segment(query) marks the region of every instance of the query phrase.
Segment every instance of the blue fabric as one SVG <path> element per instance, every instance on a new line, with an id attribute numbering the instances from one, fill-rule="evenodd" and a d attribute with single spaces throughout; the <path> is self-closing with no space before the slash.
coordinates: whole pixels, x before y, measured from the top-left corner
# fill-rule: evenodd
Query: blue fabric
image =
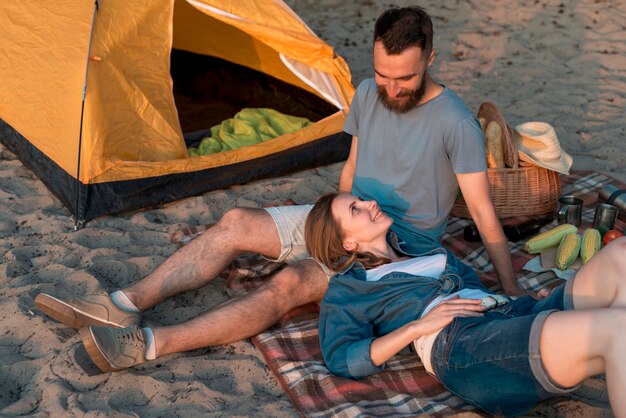
<path id="1" fill-rule="evenodd" d="M 486 312 L 484 317 L 454 319 L 451 324 L 443 328 L 433 345 L 431 360 L 436 377 L 451 391 L 488 412 L 506 416 L 522 414 L 542 399 L 573 390 L 558 387 L 550 380 L 542 366 L 539 351 L 539 339 L 543 321 L 551 311 L 572 309 L 571 281 L 554 289 L 549 297 L 539 301 L 525 296 Z M 475 273 L 443 247 L 433 246 L 429 241 L 399 242 L 395 234 L 389 233 L 389 243 L 400 253 L 417 256 L 447 253 L 446 267 L 438 279 L 397 272 L 389 273 L 377 281 L 366 282 L 366 271 L 360 263 L 355 263 L 345 271 L 332 277 L 328 289 L 322 302 L 318 328 L 322 354 L 328 369 L 338 376 L 356 379 L 384 370 L 384 365 L 374 366 L 370 356 L 370 347 L 373 340 L 387 334 L 420 317 L 424 309 L 435 297 L 455 292 L 464 288 L 477 288 L 490 293 L 481 283 Z"/>
<path id="2" fill-rule="evenodd" d="M 438 279 L 402 273 L 391 273 L 374 282 L 366 282 L 366 271 L 361 264 L 355 263 L 344 273 L 333 276 L 321 305 L 319 324 L 320 343 L 323 356 L 327 366 L 334 374 L 345 377 L 358 378 L 383 370 L 372 363 L 370 355 L 370 344 L 373 339 L 386 334 L 413 320 L 418 319 L 424 308 L 437 296 L 454 292 L 462 288 L 479 288 L 486 291 L 474 272 L 444 248 L 421 242 L 411 245 L 399 243 L 391 233 L 388 240 L 399 251 L 407 255 L 424 255 L 447 254 L 446 267 Z M 428 252 L 416 252 L 428 248 Z"/>
<path id="3" fill-rule="evenodd" d="M 433 344 L 431 356 L 431 360 L 436 377 L 452 392 L 492 414 L 507 416 L 519 415 L 529 410 L 535 403 L 553 396 L 559 390 L 547 391 L 544 386 L 554 385 L 549 382 L 541 383 L 533 372 L 532 361 L 536 362 L 536 367 L 542 367 L 538 351 L 534 354 L 529 347 L 532 342 L 538 347 L 539 335 L 531 335 L 533 324 L 542 312 L 553 310 L 564 310 L 564 284 L 553 291 L 550 297 L 539 302 L 528 296 L 522 297 L 496 309 L 486 312 L 484 317 L 468 318 L 455 318 L 452 323 L 443 329 Z"/>
<path id="4" fill-rule="evenodd" d="M 483 135 L 476 117 L 456 94 L 447 88 L 435 98 L 403 114 L 394 113 L 386 109 L 379 100 L 374 79 L 367 79 L 360 84 L 353 99 L 344 130 L 358 137 L 357 157 L 352 189 L 352 193 L 367 200 L 376 200 L 384 212 L 394 219 L 393 230 L 401 236 L 416 234 L 438 243 L 445 229 L 447 218 L 458 192 L 457 174 L 483 171 L 487 169 Z"/>

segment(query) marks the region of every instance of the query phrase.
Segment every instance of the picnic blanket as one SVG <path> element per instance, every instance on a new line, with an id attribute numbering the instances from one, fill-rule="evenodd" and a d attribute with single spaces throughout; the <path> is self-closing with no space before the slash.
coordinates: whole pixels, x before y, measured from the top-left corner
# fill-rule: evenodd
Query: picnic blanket
<path id="1" fill-rule="evenodd" d="M 284 389 L 300 415 L 309 417 L 362 416 L 448 416 L 470 411 L 483 416 L 475 407 L 448 391 L 425 371 L 417 356 L 413 353 L 399 354 L 388 362 L 385 371 L 357 381 L 334 376 L 325 367 L 320 351 L 317 328 L 318 304 L 309 304 L 291 311 L 270 329 L 253 338 L 253 342 Z M 481 242 L 466 242 L 463 238 L 463 229 L 471 220 L 452 217 L 442 242 L 464 260 L 472 265 L 489 288 L 496 292 L 500 290 L 494 271 Z M 577 171 L 568 176 L 561 176 L 561 194 L 572 194 L 584 200 L 581 229 L 591 226 L 599 189 L 604 185 L 611 183 L 623 189 L 626 185 L 604 175 L 587 171 Z M 231 296 L 248 292 L 258 287 L 271 274 L 284 266 L 277 263 L 272 263 L 253 255 L 245 255 L 237 259 L 224 273 Z M 552 271 L 537 273 L 522 271 L 522 267 L 533 257 L 522 250 L 523 241 L 510 243 L 514 268 L 522 287 L 531 290 L 538 290 L 545 286 L 553 287 L 562 282 Z M 602 392 L 604 387 L 603 377 L 588 380 L 586 387 L 590 391 Z M 182 243 L 205 228 L 194 227 L 186 230 L 189 234 L 177 234 Z M 626 222 L 618 220 L 616 227 L 622 231 L 626 226 Z M 543 227 L 542 231 L 554 226 L 555 221 Z M 521 219 L 507 219 L 503 223 L 512 223 Z M 568 395 L 579 399 L 581 395 Z"/>

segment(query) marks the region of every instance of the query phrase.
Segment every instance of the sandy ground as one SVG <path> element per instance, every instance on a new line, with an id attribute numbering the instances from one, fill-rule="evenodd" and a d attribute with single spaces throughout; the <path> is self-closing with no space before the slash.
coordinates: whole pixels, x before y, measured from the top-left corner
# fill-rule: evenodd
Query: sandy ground
<path id="1" fill-rule="evenodd" d="M 604 0 L 566 1 L 484 1 L 425 1 L 416 3 L 427 9 L 432 16 L 435 29 L 436 60 L 431 72 L 437 81 L 452 88 L 476 111 L 483 101 L 492 101 L 497 105 L 511 126 L 530 121 L 544 121 L 553 125 L 563 146 L 575 159 L 574 168 L 602 171 L 621 179 L 626 179 L 626 155 L 623 144 L 626 110 L 626 39 L 625 28 L 626 6 L 623 2 Z M 370 49 L 373 24 L 377 16 L 390 5 L 409 5 L 417 2 L 309 0 L 292 0 L 288 2 L 316 33 L 332 45 L 349 64 L 355 86 L 364 79 L 373 76 Z"/>
<path id="2" fill-rule="evenodd" d="M 249 341 L 167 357 L 148 365 L 114 374 L 100 374 L 88 360 L 74 331 L 44 317 L 33 305 L 33 297 L 44 290 L 63 297 L 84 295 L 101 289 L 110 291 L 142 278 L 177 249 L 168 238 L 183 225 L 202 225 L 217 220 L 223 212 L 235 205 L 253 207 L 290 198 L 300 203 L 313 202 L 317 196 L 336 187 L 340 164 L 205 194 L 156 208 L 97 219 L 75 233 L 69 214 L 30 171 L 0 145 L 0 324 L 0 416 L 297 416 L 294 408 Z M 598 170 L 626 181 L 626 152 L 624 148 L 626 102 L 626 3 L 615 0 L 554 1 L 482 0 L 437 2 L 433 0 L 419 3 L 431 12 L 435 23 L 437 56 L 432 75 L 459 93 L 473 110 L 488 99 L 498 105 L 511 126 L 533 119 L 553 124 L 563 147 L 574 156 L 574 168 Z M 391 3 L 386 1 L 287 0 L 297 13 L 350 64 L 355 85 L 371 74 L 370 36 L 375 17 Z M 217 280 L 205 288 L 176 297 L 146 313 L 146 323 L 176 323 L 226 299 L 223 281 Z M 610 416 L 608 410 L 572 401 L 540 404 L 530 415 L 571 417 Z"/>

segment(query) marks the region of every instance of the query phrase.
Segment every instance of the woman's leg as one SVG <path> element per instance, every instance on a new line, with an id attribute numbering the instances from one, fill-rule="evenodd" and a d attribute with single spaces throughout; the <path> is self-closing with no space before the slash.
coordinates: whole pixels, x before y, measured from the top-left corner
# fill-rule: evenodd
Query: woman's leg
<path id="1" fill-rule="evenodd" d="M 575 277 L 573 287 L 573 301 L 575 310 L 611 307 L 626 307 L 626 236 L 613 241 L 599 252 L 586 264 L 579 270 Z"/>
<path id="2" fill-rule="evenodd" d="M 556 312 L 549 315 L 542 328 L 540 340 L 541 359 L 545 370 L 553 382 L 562 387 L 573 387 L 588 377 L 601 373 L 606 373 L 609 397 L 613 410 L 617 417 L 626 417 L 626 399 L 623 395 L 626 389 L 626 340 L 626 309 L 619 308 L 615 309 L 598 309 L 579 311 Z"/>

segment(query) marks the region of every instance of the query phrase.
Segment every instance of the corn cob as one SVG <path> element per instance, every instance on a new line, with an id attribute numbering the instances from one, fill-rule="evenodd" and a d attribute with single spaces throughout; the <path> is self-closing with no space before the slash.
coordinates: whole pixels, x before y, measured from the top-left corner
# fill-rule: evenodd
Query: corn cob
<path id="1" fill-rule="evenodd" d="M 580 251 L 580 255 L 582 264 L 586 264 L 600 248 L 601 244 L 601 238 L 600 234 L 598 230 L 593 228 L 588 228 L 584 233 L 582 239 Z"/>
<path id="2" fill-rule="evenodd" d="M 579 254 L 581 245 L 581 236 L 577 233 L 566 234 L 563 238 L 558 248 L 556 256 L 556 267 L 561 270 L 565 270 L 575 261 Z"/>
<path id="3" fill-rule="evenodd" d="M 562 224 L 548 231 L 539 234 L 527 241 L 524 246 L 524 250 L 531 254 L 540 253 L 542 250 L 559 245 L 564 236 L 570 233 L 575 233 L 578 231 L 577 227 L 571 224 Z"/>

